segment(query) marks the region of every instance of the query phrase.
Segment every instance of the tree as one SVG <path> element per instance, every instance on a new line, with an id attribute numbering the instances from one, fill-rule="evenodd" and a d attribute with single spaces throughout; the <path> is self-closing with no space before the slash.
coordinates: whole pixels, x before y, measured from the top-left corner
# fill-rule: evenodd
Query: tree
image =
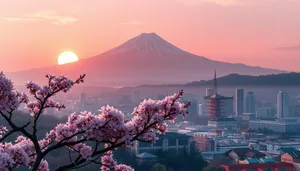
<path id="1" fill-rule="evenodd" d="M 203 169 L 205 170 L 203 171 L 225 171 L 225 169 L 221 167 L 213 165 L 209 165 Z"/>
<path id="2" fill-rule="evenodd" d="M 167 171 L 167 170 L 166 166 L 163 165 L 159 163 L 157 163 L 154 165 L 153 166 L 151 170 L 152 171 Z"/>
<path id="3" fill-rule="evenodd" d="M 46 75 L 47 82 L 43 87 L 30 81 L 25 85 L 29 92 L 28 94 L 15 91 L 12 83 L 2 72 L 0 75 L 0 115 L 10 127 L 0 126 L 0 170 L 9 171 L 22 166 L 26 166 L 29 170 L 36 171 L 49 171 L 49 165 L 46 159 L 50 152 L 54 152 L 63 149 L 69 153 L 69 158 L 70 162 L 56 168 L 55 171 L 65 171 L 80 168 L 92 164 L 99 164 L 103 171 L 113 170 L 116 171 L 129 171 L 134 170 L 130 167 L 122 164 L 117 164 L 117 162 L 113 157 L 112 152 L 120 147 L 129 147 L 133 145 L 135 141 L 154 142 L 157 140 L 156 133 L 164 134 L 167 130 L 167 122 L 174 122 L 179 115 L 186 115 L 189 103 L 184 104 L 179 102 L 180 97 L 183 95 L 183 91 L 167 97 L 165 99 L 156 101 L 152 100 L 144 100 L 139 106 L 134 109 L 132 119 L 128 120 L 124 120 L 124 114 L 120 111 L 110 106 L 106 106 L 102 107 L 99 114 L 93 114 L 89 112 L 74 113 L 70 115 L 65 123 L 58 124 L 41 139 L 37 135 L 40 126 L 39 122 L 43 115 L 44 111 L 50 108 L 55 108 L 59 110 L 66 107 L 52 100 L 58 93 L 66 93 L 75 85 L 83 82 L 85 75 L 80 76 L 77 80 L 73 81 L 64 76 Z M 25 104 L 31 114 L 29 121 L 21 125 L 15 122 L 15 112 L 21 104 Z M 20 134 L 14 142 L 5 142 L 9 137 L 10 139 L 15 132 Z"/>

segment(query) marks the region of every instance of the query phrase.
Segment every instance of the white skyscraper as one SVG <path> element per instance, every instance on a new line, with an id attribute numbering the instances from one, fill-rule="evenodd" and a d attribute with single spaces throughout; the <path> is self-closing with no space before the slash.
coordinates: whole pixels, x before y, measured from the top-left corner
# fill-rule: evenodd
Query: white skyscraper
<path id="1" fill-rule="evenodd" d="M 289 97 L 287 93 L 280 91 L 279 91 L 277 95 L 277 118 L 279 119 L 289 117 Z"/>
<path id="2" fill-rule="evenodd" d="M 246 113 L 255 113 L 256 111 L 256 103 L 255 96 L 254 92 L 248 92 L 246 96 Z"/>
<path id="3" fill-rule="evenodd" d="M 238 116 L 242 116 L 242 113 L 245 111 L 243 110 L 244 104 L 244 90 L 242 89 L 236 89 L 235 96 L 235 115 Z"/>
<path id="4" fill-rule="evenodd" d="M 199 116 L 203 116 L 204 114 L 203 108 L 203 104 L 201 102 L 198 106 L 198 108 Z"/>
<path id="5" fill-rule="evenodd" d="M 206 88 L 206 96 L 212 96 L 214 93 L 214 89 L 212 88 Z"/>

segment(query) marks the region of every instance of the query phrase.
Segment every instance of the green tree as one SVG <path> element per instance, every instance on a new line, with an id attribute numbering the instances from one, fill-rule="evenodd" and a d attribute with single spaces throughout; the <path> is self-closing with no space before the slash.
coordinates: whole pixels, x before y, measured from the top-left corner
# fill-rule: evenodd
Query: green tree
<path id="1" fill-rule="evenodd" d="M 207 165 L 209 166 L 205 167 L 203 171 L 225 171 L 225 169 L 221 167 L 214 165 Z"/>
<path id="2" fill-rule="evenodd" d="M 165 167 L 163 164 L 157 163 L 154 165 L 153 166 L 151 170 L 152 171 L 167 171 L 166 165 Z"/>

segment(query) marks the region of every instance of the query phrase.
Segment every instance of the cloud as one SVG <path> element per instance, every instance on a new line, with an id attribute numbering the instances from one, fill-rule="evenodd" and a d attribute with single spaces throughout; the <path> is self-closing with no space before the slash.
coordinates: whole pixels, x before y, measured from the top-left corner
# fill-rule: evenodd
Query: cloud
<path id="1" fill-rule="evenodd" d="M 136 21 L 131 21 L 129 22 L 124 22 L 119 24 L 128 25 L 139 25 L 143 23 Z"/>
<path id="2" fill-rule="evenodd" d="M 217 4 L 222 6 L 239 5 L 245 5 L 250 2 L 248 1 L 250 0 L 177 0 L 185 4 L 190 5 L 195 5 L 201 3 L 212 3 Z M 246 2 L 247 1 L 249 2 Z"/>
<path id="3" fill-rule="evenodd" d="M 274 48 L 275 50 L 288 51 L 300 51 L 300 45 L 298 46 L 288 46 L 284 47 Z"/>
<path id="4" fill-rule="evenodd" d="M 61 25 L 66 24 L 70 24 L 75 22 L 79 20 L 78 19 L 73 17 L 67 16 L 58 15 L 56 11 L 40 11 L 33 13 L 29 14 L 19 17 L 5 17 L 4 20 L 15 22 L 21 21 L 25 22 L 48 21 L 52 23 L 53 24 Z"/>

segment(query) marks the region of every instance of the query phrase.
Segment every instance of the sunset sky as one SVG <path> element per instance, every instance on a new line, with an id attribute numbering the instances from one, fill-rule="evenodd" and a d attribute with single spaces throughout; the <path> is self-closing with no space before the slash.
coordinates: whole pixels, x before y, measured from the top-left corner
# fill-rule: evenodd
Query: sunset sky
<path id="1" fill-rule="evenodd" d="M 65 50 L 70 50 L 74 52 L 81 58 L 91 57 L 110 49 L 143 32 L 154 32 L 171 43 L 182 49 L 198 55 L 205 56 L 211 59 L 223 61 L 295 71 L 300 71 L 299 65 L 300 61 L 300 0 L 53 0 L 49 1 L 43 0 L 0 0 L 0 68 L 4 71 L 15 71 L 52 65 L 56 65 L 58 55 Z"/>

